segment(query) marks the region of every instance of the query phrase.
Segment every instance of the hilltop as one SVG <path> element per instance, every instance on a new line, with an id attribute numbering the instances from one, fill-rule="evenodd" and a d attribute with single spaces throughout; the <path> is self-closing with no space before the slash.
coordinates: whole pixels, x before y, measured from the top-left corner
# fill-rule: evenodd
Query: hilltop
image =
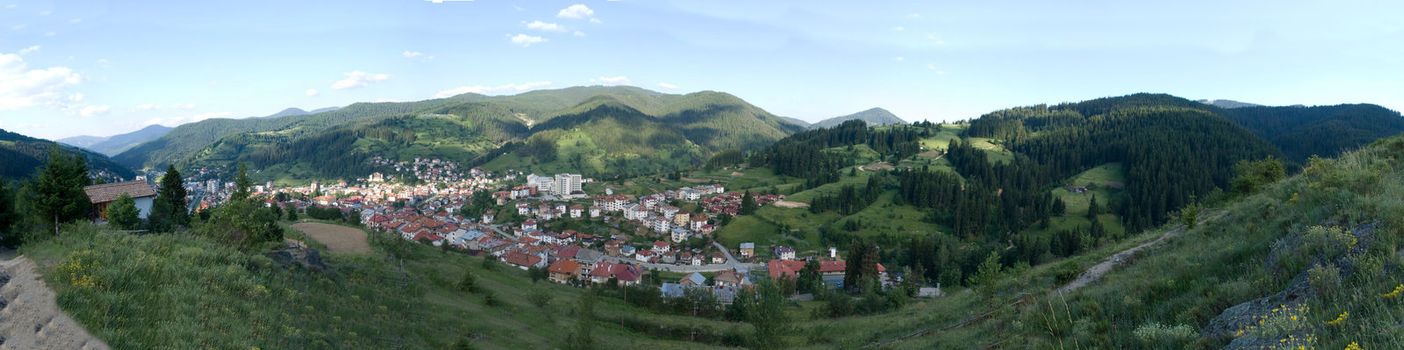
<path id="1" fill-rule="evenodd" d="M 248 161 L 265 170 L 258 176 L 270 179 L 301 179 L 364 176 L 371 165 L 366 161 L 376 156 L 399 160 L 421 157 L 438 157 L 496 169 L 510 167 L 519 170 L 578 168 L 587 173 L 602 173 L 610 166 L 637 173 L 683 169 L 700 164 L 710 154 L 724 150 L 760 148 L 801 128 L 731 95 L 709 91 L 681 95 L 661 93 L 638 88 L 595 86 L 533 91 L 509 96 L 465 94 L 439 99 L 401 103 L 359 103 L 329 112 L 250 119 L 215 119 L 183 125 L 163 137 L 118 155 L 115 159 L 133 167 L 153 167 L 174 162 L 183 166 L 228 167 L 238 161 Z"/>
<path id="2" fill-rule="evenodd" d="M 174 129 L 160 125 L 150 125 L 139 130 L 128 133 L 103 137 L 91 136 L 78 136 L 56 140 L 58 142 L 82 148 L 109 156 L 113 156 L 138 145 L 159 138 Z"/>
<path id="3" fill-rule="evenodd" d="M 836 126 L 850 120 L 860 120 L 872 126 L 878 126 L 894 124 L 904 124 L 908 123 L 885 109 L 878 107 L 877 107 L 847 115 L 830 118 L 820 121 L 808 126 L 810 128 L 827 128 Z"/>

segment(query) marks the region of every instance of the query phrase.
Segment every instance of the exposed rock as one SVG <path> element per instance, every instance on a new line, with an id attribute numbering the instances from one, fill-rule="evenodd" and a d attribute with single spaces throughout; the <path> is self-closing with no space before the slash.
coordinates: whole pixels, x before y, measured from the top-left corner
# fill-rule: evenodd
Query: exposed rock
<path id="1" fill-rule="evenodd" d="M 288 266 L 297 265 L 312 271 L 320 272 L 329 269 L 320 257 L 320 252 L 316 249 L 310 248 L 299 242 L 291 241 L 283 248 L 266 253 L 266 255 L 280 265 L 287 267 Z"/>

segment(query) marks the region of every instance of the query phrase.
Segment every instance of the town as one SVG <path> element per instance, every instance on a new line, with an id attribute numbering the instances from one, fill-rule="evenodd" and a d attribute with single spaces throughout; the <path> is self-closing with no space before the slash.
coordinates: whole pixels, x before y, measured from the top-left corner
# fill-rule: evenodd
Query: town
<path id="1" fill-rule="evenodd" d="M 703 184 L 641 195 L 627 194 L 578 174 L 528 175 L 512 171 L 493 173 L 478 168 L 462 169 L 454 162 L 438 159 L 417 159 L 397 163 L 377 157 L 372 162 L 386 171 L 351 180 L 276 188 L 272 182 L 255 186 L 252 191 L 268 206 L 279 206 L 292 211 L 323 213 L 330 211 L 369 230 L 436 247 L 490 258 L 523 270 L 542 271 L 553 282 L 583 287 L 605 283 L 627 286 L 639 285 L 647 275 L 665 272 L 684 277 L 662 282 L 658 291 L 664 297 L 682 297 L 689 288 L 710 291 L 722 304 L 729 304 L 739 289 L 753 285 L 759 278 L 795 280 L 810 260 L 816 261 L 824 283 L 834 288 L 842 288 L 846 265 L 834 247 L 824 256 L 797 256 L 794 248 L 783 246 L 761 247 L 749 241 L 730 248 L 715 240 L 712 234 L 747 206 L 766 206 L 785 199 L 783 195 L 729 191 L 721 184 Z M 194 211 L 201 211 L 227 199 L 235 184 L 218 180 L 216 171 L 204 169 L 187 178 L 186 185 Z M 587 196 L 585 186 L 605 186 L 601 194 Z M 879 264 L 880 281 L 885 285 L 894 282 Z"/>

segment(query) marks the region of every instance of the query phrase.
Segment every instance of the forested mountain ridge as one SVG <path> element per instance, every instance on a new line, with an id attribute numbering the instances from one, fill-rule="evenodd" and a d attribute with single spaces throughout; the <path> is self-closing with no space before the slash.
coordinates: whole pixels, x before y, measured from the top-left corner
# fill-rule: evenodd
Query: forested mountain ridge
<path id="1" fill-rule="evenodd" d="M 534 91 L 510 96 L 463 94 L 447 98 L 405 103 L 359 103 L 326 113 L 238 120 L 212 120 L 179 127 L 168 136 L 143 145 L 117 157 L 130 164 L 150 166 L 175 162 L 185 166 L 226 167 L 238 161 L 248 161 L 271 173 L 259 176 L 276 178 L 361 176 L 368 168 L 365 160 L 378 156 L 401 161 L 415 157 L 441 157 L 475 165 L 532 170 L 536 168 L 601 173 L 610 165 L 629 173 L 684 169 L 698 165 L 711 153 L 729 149 L 746 150 L 764 146 L 801 128 L 727 93 L 707 91 L 682 95 L 661 93 L 634 87 L 603 87 L 597 86 Z M 561 153 L 548 157 L 545 146 Z M 507 159 L 491 162 L 504 153 Z M 650 164 L 667 158 L 666 164 Z"/>
<path id="2" fill-rule="evenodd" d="M 1278 146 L 1289 160 L 1300 163 L 1311 156 L 1334 157 L 1342 152 L 1361 147 L 1377 139 L 1404 132 L 1404 117 L 1398 112 L 1374 104 L 1344 104 L 1340 105 L 1304 107 L 1300 106 L 1278 107 L 1255 106 L 1221 110 L 1222 114 L 1261 137 Z"/>
<path id="3" fill-rule="evenodd" d="M 99 175 L 104 173 L 110 177 L 114 176 L 129 179 L 135 175 L 131 170 L 115 163 L 105 156 L 75 147 L 69 146 L 46 140 L 29 137 L 0 129 L 0 166 L 0 180 L 15 180 L 25 178 L 37 172 L 47 159 L 50 150 L 56 148 L 63 152 L 80 155 L 88 162 L 88 167 L 91 173 Z"/>

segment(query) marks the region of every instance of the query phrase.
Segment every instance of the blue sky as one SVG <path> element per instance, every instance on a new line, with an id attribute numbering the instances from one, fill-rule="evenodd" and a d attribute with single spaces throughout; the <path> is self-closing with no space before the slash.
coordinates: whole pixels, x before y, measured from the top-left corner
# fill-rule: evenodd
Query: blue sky
<path id="1" fill-rule="evenodd" d="M 0 0 L 0 128 L 45 138 L 123 133 L 154 123 L 173 125 L 207 118 L 269 115 L 289 106 L 308 109 L 367 101 L 414 101 L 460 92 L 512 94 L 531 89 L 624 84 L 677 94 L 710 89 L 732 93 L 774 113 L 814 121 L 880 105 L 908 120 L 959 120 L 1009 106 L 1072 101 L 1138 92 L 1165 92 L 1189 98 L 1224 98 L 1275 105 L 1369 102 L 1400 110 L 1404 101 L 1404 1 L 1079 1 L 1065 5 L 1047 1 L 574 1 L 449 0 L 317 1 L 54 1 Z"/>

